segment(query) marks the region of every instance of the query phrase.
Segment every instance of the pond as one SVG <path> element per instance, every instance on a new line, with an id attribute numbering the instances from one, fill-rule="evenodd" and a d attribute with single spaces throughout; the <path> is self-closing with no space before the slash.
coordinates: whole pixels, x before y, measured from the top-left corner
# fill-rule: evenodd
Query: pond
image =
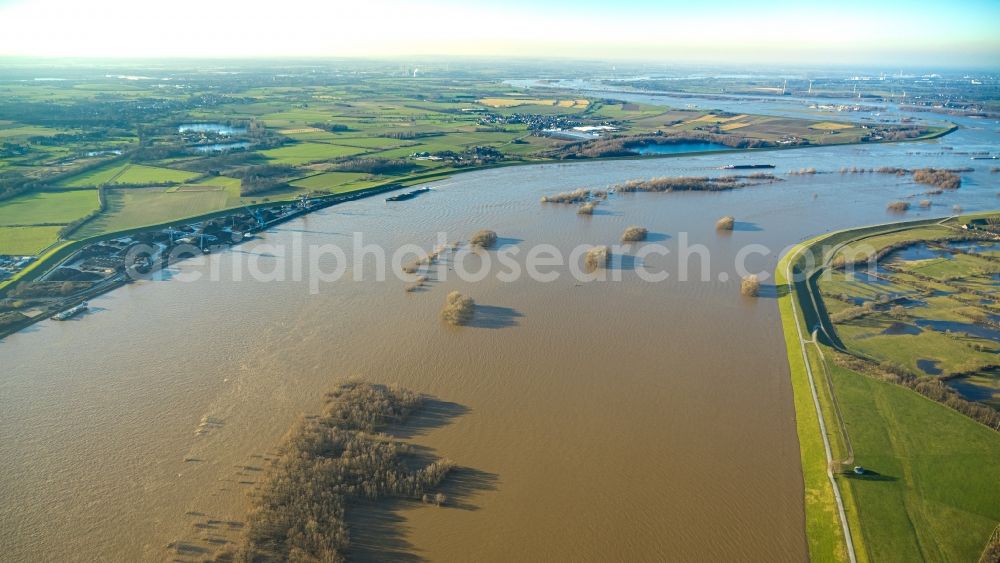
<path id="1" fill-rule="evenodd" d="M 927 319 L 916 319 L 915 321 L 918 326 L 930 328 L 937 331 L 949 331 L 959 333 L 965 333 L 976 337 L 993 340 L 1000 341 L 1000 330 L 991 327 L 978 324 L 939 320 Z"/>
<path id="2" fill-rule="evenodd" d="M 881 334 L 886 335 L 914 335 L 919 334 L 923 331 L 920 328 L 910 324 L 899 322 L 893 322 L 890 326 L 883 330 Z M 918 361 L 918 367 L 920 362 L 925 360 Z"/>
<path id="3" fill-rule="evenodd" d="M 890 261 L 910 261 L 925 260 L 939 258 L 951 259 L 954 255 L 946 250 L 936 247 L 932 247 L 926 244 L 916 244 L 890 253 L 888 257 Z"/>
<path id="4" fill-rule="evenodd" d="M 873 274 L 872 272 L 865 270 L 861 270 L 853 272 L 853 279 L 856 281 L 878 286 L 888 286 L 892 285 L 892 282 L 886 279 Z"/>
<path id="5" fill-rule="evenodd" d="M 702 142 L 681 142 L 683 143 L 663 144 L 651 144 L 634 147 L 630 150 L 641 155 L 653 155 L 678 154 L 704 152 L 728 150 L 734 150 L 733 148 L 718 143 Z"/>
<path id="6" fill-rule="evenodd" d="M 998 388 L 998 379 L 1000 372 L 996 368 L 969 375 L 959 377 L 947 380 L 947 384 L 961 395 L 966 400 L 985 403 L 998 409 L 1000 401 L 1000 388 Z"/>
<path id="7" fill-rule="evenodd" d="M 940 367 L 938 367 L 939 360 L 922 359 L 918 359 L 916 363 L 917 367 L 929 375 L 939 375 L 943 372 Z"/>
<path id="8" fill-rule="evenodd" d="M 967 240 L 969 241 L 958 241 L 950 242 L 948 246 L 971 253 L 981 253 L 996 250 L 996 246 L 993 242 L 989 241 Z"/>

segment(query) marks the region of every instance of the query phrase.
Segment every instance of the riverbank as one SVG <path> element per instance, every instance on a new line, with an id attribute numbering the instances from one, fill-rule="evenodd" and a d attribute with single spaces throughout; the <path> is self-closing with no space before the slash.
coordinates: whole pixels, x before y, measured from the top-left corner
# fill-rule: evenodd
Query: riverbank
<path id="1" fill-rule="evenodd" d="M 849 549 L 847 539 L 850 530 L 843 515 L 843 504 L 838 485 L 830 473 L 831 455 L 824 415 L 812 373 L 819 367 L 806 342 L 810 332 L 802 328 L 806 320 L 794 301 L 799 300 L 798 287 L 802 284 L 794 283 L 792 275 L 802 254 L 829 236 L 823 235 L 795 246 L 780 260 L 775 270 L 775 285 L 780 288 L 778 302 L 792 385 L 804 487 L 805 525 L 810 557 L 814 561 L 829 560 L 839 562 L 855 561 L 854 548 Z"/>
<path id="2" fill-rule="evenodd" d="M 336 377 L 353 374 L 435 395 L 446 403 L 434 412 L 467 411 L 453 423 L 417 431 L 415 443 L 456 460 L 477 490 L 444 492 L 469 507 L 398 506 L 365 522 L 390 522 L 400 545 L 433 561 L 551 558 L 590 561 L 674 554 L 680 559 L 799 561 L 807 560 L 802 470 L 788 366 L 771 280 L 764 280 L 761 299 L 743 298 L 732 265 L 739 248 L 756 242 L 776 251 L 819 230 L 888 221 L 884 202 L 915 190 L 909 180 L 887 175 L 795 175 L 764 189 L 706 193 L 636 193 L 610 197 L 593 217 L 581 218 L 572 208 L 538 204 L 543 195 L 641 178 L 697 175 L 730 163 L 774 162 L 781 172 L 829 162 L 869 168 L 882 165 L 952 167 L 968 163 L 962 156 L 916 154 L 938 147 L 931 143 L 818 149 L 690 158 L 523 166 L 464 174 L 430 185 L 444 186 L 398 206 L 371 197 L 298 218 L 214 259 L 179 263 L 170 273 L 176 277 L 203 274 L 198 282 L 143 280 L 91 300 L 92 313 L 70 322 L 43 322 L 2 341 L 0 361 L 8 370 L 1 397 L 10 435 L 0 442 L 3 496 L 25 524 L 3 536 L 13 558 L 98 558 L 113 552 L 137 561 L 173 558 L 163 546 L 188 539 L 209 550 L 204 520 L 245 520 L 251 471 L 301 412 L 319 412 L 320 394 Z M 431 250 L 439 230 L 464 238 L 485 227 L 524 252 L 542 242 L 556 245 L 565 256 L 580 242 L 613 244 L 629 224 L 649 228 L 649 241 L 669 247 L 669 257 L 647 256 L 642 267 L 673 274 L 663 283 L 643 282 L 625 259 L 621 282 L 576 285 L 565 268 L 555 283 L 517 282 L 433 280 L 420 292 L 404 292 L 404 282 L 369 283 L 343 279 L 311 294 L 307 282 L 293 282 L 289 263 L 285 282 L 236 282 L 230 272 L 254 260 L 270 272 L 274 248 L 294 244 L 347 244 L 351 232 L 364 232 L 366 243 L 392 249 L 411 243 Z M 680 233 L 711 249 L 710 282 L 679 281 Z M 927 216 L 959 204 L 969 210 L 996 203 L 995 191 L 971 183 L 939 197 Z M 458 330 L 440 323 L 440 305 L 453 289 L 475 299 L 478 315 Z M 714 221 L 727 212 L 737 216 L 733 233 L 717 233 Z M 751 271 L 773 271 L 775 254 L 746 264 Z M 992 176 L 980 167 L 970 177 L 985 186 Z M 207 277 L 216 261 L 221 269 L 218 282 Z"/>
<path id="3" fill-rule="evenodd" d="M 737 148 L 724 150 L 666 154 L 635 155 L 569 159 L 538 159 L 496 162 L 477 166 L 462 170 L 451 170 L 421 174 L 389 180 L 381 184 L 349 192 L 315 196 L 310 198 L 316 205 L 307 212 L 420 184 L 453 177 L 465 173 L 500 168 L 544 164 L 665 159 L 724 154 L 741 154 L 811 148 L 829 147 L 831 145 L 807 145 L 803 146 L 783 146 L 752 148 Z M 282 206 L 296 200 L 295 196 L 286 199 L 237 207 L 190 216 L 166 222 L 141 226 L 97 235 L 77 240 L 61 240 L 43 251 L 35 261 L 13 276 L 0 282 L 0 298 L 6 297 L 8 291 L 18 283 L 37 279 L 53 269 L 78 250 L 88 245 L 145 231 L 225 217 L 244 210 L 250 212 Z M 877 141 L 862 143 L 851 143 L 835 146 L 858 145 L 875 145 L 889 143 L 900 143 L 934 139 L 951 133 L 959 128 L 956 124 L 924 136 L 898 141 Z M 23 324 L 19 322 L 16 330 L 9 327 L 0 328 L 0 338 L 36 322 L 40 318 Z"/>

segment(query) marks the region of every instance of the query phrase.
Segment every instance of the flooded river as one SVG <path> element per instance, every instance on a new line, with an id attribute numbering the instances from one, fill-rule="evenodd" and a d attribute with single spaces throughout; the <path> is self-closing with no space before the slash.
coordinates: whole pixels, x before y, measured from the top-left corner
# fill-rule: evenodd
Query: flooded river
<path id="1" fill-rule="evenodd" d="M 886 202 L 924 191 L 904 177 L 821 173 L 727 193 L 615 194 L 590 217 L 577 216 L 572 207 L 538 203 L 542 194 L 654 176 L 718 174 L 713 168 L 728 163 L 773 163 L 777 174 L 808 167 L 833 172 L 844 166 L 975 166 L 960 190 L 935 197 L 935 206 L 907 218 L 997 208 L 998 175 L 963 151 L 998 149 L 997 123 L 963 119 L 966 128 L 938 141 L 520 167 L 471 172 L 431 184 L 436 189 L 410 201 L 388 204 L 379 197 L 338 206 L 295 220 L 216 258 L 223 281 L 140 281 L 91 301 L 92 312 L 67 322 L 46 321 L 0 341 L 0 544 L 4 560 L 153 561 L 204 557 L 238 536 L 258 469 L 298 414 L 318 411 L 323 393 L 340 377 L 360 376 L 434 395 L 435 415 L 411 431 L 412 441 L 461 466 L 446 507 L 403 504 L 382 512 L 362 511 L 355 533 L 359 558 L 370 554 L 373 543 L 398 558 L 443 561 L 615 560 L 802 561 L 805 557 L 801 471 L 785 352 L 771 280 L 766 280 L 762 300 L 741 298 L 734 259 L 743 246 L 757 242 L 773 252 L 749 259 L 750 269 L 770 271 L 785 246 L 828 230 L 900 219 L 885 212 Z M 517 281 L 432 279 L 425 291 L 407 293 L 401 280 L 329 283 L 312 295 L 306 281 L 232 281 L 233 257 L 278 266 L 271 244 L 351 244 L 352 232 L 390 250 L 411 242 L 431 250 L 441 230 L 453 241 L 486 227 L 523 251 L 545 242 L 567 253 L 579 243 L 614 244 L 627 225 L 644 225 L 672 254 L 620 260 L 621 281 L 580 283 L 559 266 L 560 278 L 547 284 L 522 275 Z M 443 327 L 437 311 L 452 288 L 474 297 L 480 309 L 471 327 Z M 677 255 L 685 238 L 710 250 L 710 280 L 680 282 Z M 639 267 L 676 274 L 658 284 L 639 279 Z M 737 229 L 726 236 L 715 232 L 716 218 L 735 214 Z M 172 277 L 209 272 L 210 264 L 181 263 Z"/>

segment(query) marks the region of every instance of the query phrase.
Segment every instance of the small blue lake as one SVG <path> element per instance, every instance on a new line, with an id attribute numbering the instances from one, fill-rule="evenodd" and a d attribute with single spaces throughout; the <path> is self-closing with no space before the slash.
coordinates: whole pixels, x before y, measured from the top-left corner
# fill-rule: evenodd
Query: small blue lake
<path id="1" fill-rule="evenodd" d="M 982 241 L 971 240 L 967 241 L 956 241 L 949 243 L 950 247 L 966 251 L 972 253 L 982 252 L 995 250 L 996 246 L 993 242 L 987 241 Z"/>
<path id="2" fill-rule="evenodd" d="M 933 259 L 936 258 L 952 258 L 952 254 L 945 250 L 938 248 L 932 248 L 925 244 L 917 244 L 890 253 L 888 257 L 890 261 L 895 260 L 909 261 Z"/>
<path id="3" fill-rule="evenodd" d="M 859 270 L 852 273 L 855 281 L 863 282 L 871 285 L 882 286 L 893 285 L 889 280 L 873 275 L 869 271 L 863 270 Z"/>
<path id="4" fill-rule="evenodd" d="M 916 319 L 915 322 L 919 327 L 927 327 L 940 332 L 948 331 L 955 332 L 966 333 L 972 336 L 992 340 L 1000 341 L 1000 330 L 987 326 L 977 324 L 938 320 L 926 319 Z"/>
<path id="5" fill-rule="evenodd" d="M 991 387 L 975 383 L 964 377 L 948 379 L 947 384 L 954 389 L 965 399 L 970 401 L 987 402 L 994 398 L 995 389 Z"/>
<path id="6" fill-rule="evenodd" d="M 941 368 L 938 367 L 939 360 L 922 359 L 918 359 L 916 363 L 917 367 L 929 375 L 940 375 L 942 372 Z"/>
<path id="7" fill-rule="evenodd" d="M 923 331 L 918 327 L 907 323 L 897 322 L 893 322 L 890 326 L 883 330 L 881 334 L 886 335 L 916 335 L 921 333 Z"/>
<path id="8" fill-rule="evenodd" d="M 629 149 L 638 154 L 646 155 L 682 154 L 686 153 L 705 152 L 727 150 L 733 150 L 732 148 L 718 143 L 700 142 L 681 142 L 683 143 L 665 144 L 651 144 L 634 147 Z"/>

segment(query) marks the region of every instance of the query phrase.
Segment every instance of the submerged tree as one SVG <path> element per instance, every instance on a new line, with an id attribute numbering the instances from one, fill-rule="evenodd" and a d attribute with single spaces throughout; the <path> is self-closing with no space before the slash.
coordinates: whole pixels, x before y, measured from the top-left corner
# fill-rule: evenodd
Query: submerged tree
<path id="1" fill-rule="evenodd" d="M 752 274 L 743 277 L 741 281 L 740 291 L 742 295 L 749 297 L 758 297 L 760 290 L 760 282 L 757 275 Z"/>
<path id="2" fill-rule="evenodd" d="M 470 241 L 470 245 L 485 248 L 489 248 L 495 245 L 498 239 L 497 233 L 491 230 L 483 229 L 473 235 Z"/>
<path id="3" fill-rule="evenodd" d="M 716 230 L 725 230 L 730 231 L 734 230 L 735 226 L 735 218 L 732 216 L 725 216 L 716 221 Z"/>
<path id="4" fill-rule="evenodd" d="M 648 229 L 637 226 L 629 226 L 623 233 L 621 238 L 622 242 L 633 242 L 646 240 L 648 233 Z"/>
<path id="5" fill-rule="evenodd" d="M 594 247 L 588 250 L 584 257 L 584 265 L 588 271 L 593 271 L 602 268 L 606 268 L 610 260 L 610 249 L 606 246 L 603 245 Z"/>
<path id="6" fill-rule="evenodd" d="M 471 320 L 474 312 L 474 301 L 470 298 L 463 295 L 457 291 L 453 291 L 448 294 L 444 307 L 441 312 L 441 317 L 444 321 L 456 326 L 465 325 Z"/>
<path id="7" fill-rule="evenodd" d="M 566 204 L 581 203 L 588 201 L 591 197 L 593 192 L 591 190 L 582 188 L 568 192 L 562 192 L 552 196 L 544 196 L 540 199 L 542 203 L 564 203 Z"/>
<path id="8" fill-rule="evenodd" d="M 942 189 L 958 189 L 961 185 L 961 176 L 951 171 L 931 168 L 917 169 L 913 173 L 913 178 L 915 182 L 936 187 Z"/>

